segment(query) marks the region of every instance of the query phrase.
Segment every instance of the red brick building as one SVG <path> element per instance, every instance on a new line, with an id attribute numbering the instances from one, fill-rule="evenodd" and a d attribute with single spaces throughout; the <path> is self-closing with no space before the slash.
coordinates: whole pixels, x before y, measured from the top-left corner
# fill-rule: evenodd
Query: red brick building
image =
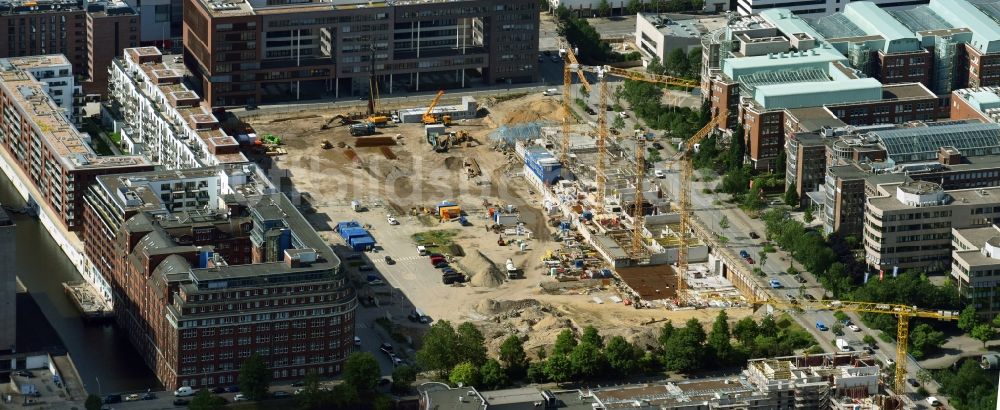
<path id="1" fill-rule="evenodd" d="M 115 56 L 120 56 L 124 48 L 137 46 L 139 42 L 139 18 L 136 12 L 124 2 L 114 1 L 100 3 L 77 0 L 42 2 L 23 0 L 13 0 L 5 4 L 0 10 L 0 51 L 0 57 L 27 56 L 62 53 L 73 63 L 73 72 L 83 77 L 81 84 L 86 93 L 104 95 L 107 91 L 107 68 Z"/>
<path id="2" fill-rule="evenodd" d="M 356 298 L 340 268 L 340 261 L 284 195 L 276 193 L 256 167 L 234 165 L 181 171 L 155 172 L 103 177 L 88 191 L 85 238 L 87 255 L 111 284 L 117 320 L 146 363 L 169 390 L 181 386 L 204 387 L 235 384 L 241 363 L 256 352 L 263 358 L 276 380 L 299 379 L 312 369 L 321 375 L 338 373 L 353 345 Z"/>

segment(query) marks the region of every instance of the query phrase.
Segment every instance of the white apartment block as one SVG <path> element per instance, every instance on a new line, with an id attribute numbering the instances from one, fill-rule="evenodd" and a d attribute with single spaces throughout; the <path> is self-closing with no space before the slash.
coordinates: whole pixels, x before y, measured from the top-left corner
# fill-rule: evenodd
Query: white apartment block
<path id="1" fill-rule="evenodd" d="M 115 59 L 109 70 L 109 91 L 110 105 L 105 107 L 105 114 L 111 116 L 115 122 L 115 130 L 120 133 L 124 147 L 131 154 L 142 155 L 168 169 L 184 169 L 222 164 L 247 162 L 246 158 L 239 150 L 239 144 L 233 137 L 226 134 L 211 111 L 200 105 L 202 99 L 182 83 L 189 75 L 180 56 L 164 55 L 155 47 L 125 48 L 123 58 Z"/>
<path id="2" fill-rule="evenodd" d="M 933 270 L 948 270 L 952 254 L 952 229 L 984 227 L 1000 221 L 1000 188 L 986 188 L 964 189 L 944 191 L 939 184 L 922 181 L 913 181 L 904 183 L 879 185 L 875 195 L 869 196 L 865 209 L 863 232 L 863 240 L 867 262 L 874 270 L 890 272 L 894 269 L 925 268 Z"/>
<path id="3" fill-rule="evenodd" d="M 984 227 L 960 229 L 952 229 L 953 243 L 951 274 L 955 280 L 960 293 L 968 299 L 975 306 L 978 313 L 991 318 L 1000 312 L 1000 292 L 996 291 L 1000 283 L 1000 227 L 995 225 Z"/>
<path id="4" fill-rule="evenodd" d="M 737 12 L 741 15 L 757 14 L 765 10 L 779 8 L 789 9 L 792 13 L 805 17 L 819 17 L 843 11 L 845 6 L 850 3 L 850 0 L 737 0 Z M 869 0 L 877 6 L 889 10 L 910 8 L 924 4 L 928 4 L 930 0 L 906 0 L 902 1 L 890 0 Z"/>
<path id="5" fill-rule="evenodd" d="M 19 68 L 31 74 L 41 85 L 46 94 L 61 108 L 65 111 L 66 120 L 73 121 L 77 113 L 74 110 L 74 94 L 78 91 L 72 70 L 72 65 L 64 55 L 60 54 L 4 58 L 0 60 L 0 66 Z"/>

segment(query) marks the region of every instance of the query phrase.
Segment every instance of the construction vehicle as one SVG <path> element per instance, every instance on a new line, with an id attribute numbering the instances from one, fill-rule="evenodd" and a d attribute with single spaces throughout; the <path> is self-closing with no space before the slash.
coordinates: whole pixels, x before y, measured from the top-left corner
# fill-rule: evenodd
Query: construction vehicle
<path id="1" fill-rule="evenodd" d="M 321 148 L 325 150 L 330 149 L 334 146 L 333 145 L 329 140 L 323 140 L 321 143 Z"/>
<path id="2" fill-rule="evenodd" d="M 334 121 L 339 121 L 341 125 L 348 125 L 356 122 L 348 116 L 343 114 L 337 114 L 330 118 L 325 124 L 320 127 L 324 130 L 331 128 Z"/>
<path id="3" fill-rule="evenodd" d="M 885 303 L 825 300 L 791 302 L 772 298 L 764 301 L 754 301 L 755 308 L 765 304 L 780 308 L 815 311 L 826 310 L 866 313 L 889 314 L 897 317 L 897 347 L 895 360 L 894 393 L 898 395 L 903 394 L 905 387 L 907 360 L 907 344 L 909 333 L 909 320 L 916 317 L 943 320 L 957 320 L 959 315 L 958 311 L 935 311 L 919 309 L 915 306 Z"/>
<path id="4" fill-rule="evenodd" d="M 430 104 L 422 117 L 422 122 L 426 125 L 436 124 L 440 122 L 446 125 L 451 125 L 451 115 L 442 115 L 438 116 L 433 114 L 433 110 L 445 92 L 444 90 L 440 90 Z"/>
<path id="5" fill-rule="evenodd" d="M 375 123 L 367 121 L 359 123 L 350 125 L 350 132 L 352 136 L 364 136 L 371 135 L 375 134 L 376 130 Z"/>

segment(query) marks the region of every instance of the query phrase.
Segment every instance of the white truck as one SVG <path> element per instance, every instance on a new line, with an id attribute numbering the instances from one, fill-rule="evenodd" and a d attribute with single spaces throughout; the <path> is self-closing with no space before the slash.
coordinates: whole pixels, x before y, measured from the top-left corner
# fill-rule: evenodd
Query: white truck
<path id="1" fill-rule="evenodd" d="M 360 212 L 362 208 L 361 202 L 358 200 L 352 200 L 351 203 L 351 209 L 356 212 Z"/>
<path id="2" fill-rule="evenodd" d="M 849 344 L 846 340 L 842 338 L 835 339 L 835 343 L 838 349 L 842 352 L 848 352 L 852 350 L 851 346 Z"/>

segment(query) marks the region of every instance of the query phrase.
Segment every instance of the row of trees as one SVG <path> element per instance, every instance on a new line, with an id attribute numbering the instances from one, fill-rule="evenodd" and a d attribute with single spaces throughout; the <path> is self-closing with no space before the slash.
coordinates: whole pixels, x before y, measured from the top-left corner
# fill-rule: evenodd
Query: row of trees
<path id="1" fill-rule="evenodd" d="M 635 113 L 637 117 L 641 119 L 652 129 L 667 130 L 672 137 L 689 138 L 709 120 L 709 107 L 706 103 L 699 111 L 684 107 L 667 106 L 662 103 L 663 90 L 655 84 L 631 80 L 626 80 L 623 87 L 616 90 L 616 97 L 624 99 Z"/>
<path id="2" fill-rule="evenodd" d="M 679 77 L 697 80 L 700 78 L 702 55 L 702 50 L 699 46 L 686 53 L 683 49 L 679 48 L 673 50 L 665 56 L 663 63 L 653 59 L 648 65 L 646 69 L 649 73 Z"/>
<path id="3" fill-rule="evenodd" d="M 635 52 L 623 55 L 613 52 L 609 43 L 601 39 L 600 35 L 596 29 L 585 19 L 577 17 L 574 13 L 560 5 L 555 11 L 558 24 L 558 31 L 560 35 L 565 37 L 568 42 L 577 48 L 577 56 L 581 63 L 593 65 L 623 61 L 639 60 L 640 54 Z"/>
<path id="4" fill-rule="evenodd" d="M 956 371 L 946 369 L 936 372 L 936 378 L 942 387 L 938 390 L 949 397 L 949 404 L 958 410 L 991 410 L 996 408 L 997 390 L 996 377 L 992 376 L 986 371 L 979 367 L 975 360 L 966 359 Z"/>
<path id="5" fill-rule="evenodd" d="M 633 15 L 639 12 L 649 11 L 664 12 L 700 11 L 704 4 L 704 0 L 656 0 L 648 2 L 644 2 L 640 0 L 630 0 L 624 7 L 624 12 Z M 608 17 L 612 15 L 612 8 L 608 0 L 601 0 L 595 12 L 598 17 Z"/>
<path id="6" fill-rule="evenodd" d="M 501 388 L 521 379 L 536 382 L 565 382 L 629 376 L 659 371 L 689 372 L 741 365 L 747 358 L 776 356 L 792 354 L 794 350 L 813 346 L 816 342 L 806 331 L 793 325 L 786 317 L 779 320 L 768 316 L 758 322 L 751 317 L 740 319 L 731 329 L 727 313 L 721 310 L 708 334 L 696 319 L 689 320 L 681 327 L 676 327 L 669 321 L 661 328 L 658 345 L 648 349 L 632 344 L 620 335 L 605 339 L 595 327 L 588 326 L 578 335 L 569 329 L 563 330 L 557 337 L 550 351 L 540 350 L 538 361 L 529 361 L 520 338 L 514 335 L 507 337 L 502 344 L 497 359 L 487 357 L 481 333 L 471 323 L 464 323 L 455 328 L 447 321 L 440 321 L 431 326 L 417 355 L 417 361 L 424 369 L 437 372 L 439 376 L 455 384 L 469 385 L 489 389 Z"/>

